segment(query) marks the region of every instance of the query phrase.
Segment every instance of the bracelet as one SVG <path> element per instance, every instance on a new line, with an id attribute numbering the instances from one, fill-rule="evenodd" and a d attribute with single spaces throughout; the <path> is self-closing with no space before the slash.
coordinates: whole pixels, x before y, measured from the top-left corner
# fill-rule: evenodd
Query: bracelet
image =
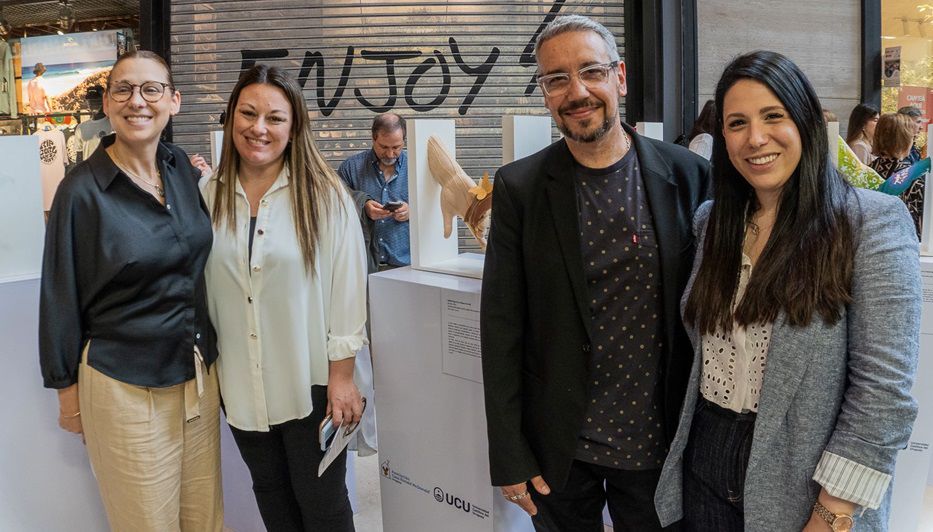
<path id="1" fill-rule="evenodd" d="M 80 410 L 75 413 L 70 415 L 61 414 L 62 418 L 65 419 L 71 419 L 79 417 L 81 414 Z"/>

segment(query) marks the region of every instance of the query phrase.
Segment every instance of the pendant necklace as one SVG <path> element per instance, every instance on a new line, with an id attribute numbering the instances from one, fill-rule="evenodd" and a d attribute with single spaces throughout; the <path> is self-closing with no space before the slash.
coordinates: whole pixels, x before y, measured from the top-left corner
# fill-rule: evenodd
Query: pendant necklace
<path id="1" fill-rule="evenodd" d="M 111 155 L 119 168 L 132 178 L 139 180 L 153 188 L 157 192 L 161 198 L 165 198 L 165 192 L 163 187 L 130 171 L 122 161 L 111 153 Z M 156 173 L 156 177 L 161 179 L 161 173 L 157 168 Z"/>

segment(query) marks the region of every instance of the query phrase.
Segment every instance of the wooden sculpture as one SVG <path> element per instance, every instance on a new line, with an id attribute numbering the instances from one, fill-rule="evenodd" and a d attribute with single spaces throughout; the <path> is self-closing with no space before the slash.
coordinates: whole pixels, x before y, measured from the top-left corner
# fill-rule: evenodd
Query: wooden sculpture
<path id="1" fill-rule="evenodd" d="M 487 235 L 491 218 L 492 197 L 493 187 L 486 172 L 478 185 L 469 177 L 436 137 L 432 136 L 428 140 L 428 165 L 432 175 L 442 188 L 440 200 L 442 213 L 444 220 L 444 237 L 449 238 L 452 233 L 454 217 L 459 216 L 463 219 L 469 230 L 485 252 Z"/>

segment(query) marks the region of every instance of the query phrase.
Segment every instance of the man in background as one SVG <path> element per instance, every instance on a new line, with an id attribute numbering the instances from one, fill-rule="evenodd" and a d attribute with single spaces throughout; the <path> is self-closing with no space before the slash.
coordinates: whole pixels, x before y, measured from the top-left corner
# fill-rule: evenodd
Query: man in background
<path id="1" fill-rule="evenodd" d="M 372 147 L 350 157 L 339 166 L 338 173 L 350 189 L 359 210 L 370 263 L 370 271 L 380 271 L 410 264 L 409 210 L 408 197 L 407 154 L 405 150 L 406 130 L 405 119 L 394 113 L 386 113 L 375 117 L 372 126 Z"/>

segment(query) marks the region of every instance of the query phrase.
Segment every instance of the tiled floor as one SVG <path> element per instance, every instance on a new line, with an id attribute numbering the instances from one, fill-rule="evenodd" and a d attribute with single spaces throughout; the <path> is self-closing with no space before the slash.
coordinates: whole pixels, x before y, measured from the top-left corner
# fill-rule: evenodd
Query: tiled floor
<path id="1" fill-rule="evenodd" d="M 377 455 L 356 459 L 356 469 L 357 493 L 359 501 L 359 508 L 354 518 L 357 532 L 382 532 L 381 500 L 379 493 L 379 464 Z M 929 486 L 925 494 L 924 501 L 924 510 L 917 532 L 933 532 L 933 486 Z M 607 532 L 613 531 L 610 527 L 606 527 Z"/>

